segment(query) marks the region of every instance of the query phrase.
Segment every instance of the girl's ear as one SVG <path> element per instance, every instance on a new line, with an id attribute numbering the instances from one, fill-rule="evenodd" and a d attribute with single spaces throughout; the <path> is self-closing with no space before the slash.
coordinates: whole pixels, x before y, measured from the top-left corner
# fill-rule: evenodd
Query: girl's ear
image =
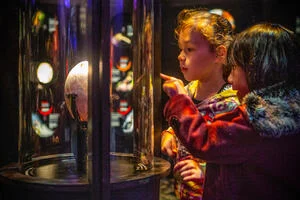
<path id="1" fill-rule="evenodd" d="M 226 63 L 226 59 L 227 49 L 224 45 L 221 45 L 216 48 L 216 53 L 217 61 L 223 63 L 223 64 Z"/>

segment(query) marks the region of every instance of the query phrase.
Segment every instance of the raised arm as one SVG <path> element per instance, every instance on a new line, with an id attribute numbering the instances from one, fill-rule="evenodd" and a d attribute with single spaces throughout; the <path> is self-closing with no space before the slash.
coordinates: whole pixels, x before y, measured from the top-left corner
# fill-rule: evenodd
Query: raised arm
<path id="1" fill-rule="evenodd" d="M 209 162 L 222 163 L 236 163 L 241 162 L 248 158 L 256 150 L 255 146 L 261 139 L 257 133 L 256 134 L 246 120 L 246 113 L 242 105 L 233 111 L 217 115 L 216 116 L 213 122 L 206 122 L 191 100 L 191 98 L 186 95 L 179 94 L 172 97 L 167 103 L 164 109 L 164 115 L 170 125 L 174 130 L 176 135 L 179 139 L 193 155 Z"/>

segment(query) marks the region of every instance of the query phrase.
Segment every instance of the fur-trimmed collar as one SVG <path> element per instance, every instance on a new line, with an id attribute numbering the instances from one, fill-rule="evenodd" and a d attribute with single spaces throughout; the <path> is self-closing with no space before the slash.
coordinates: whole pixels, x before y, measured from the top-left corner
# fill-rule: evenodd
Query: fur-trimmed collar
<path id="1" fill-rule="evenodd" d="M 300 93 L 299 88 L 287 87 L 285 83 L 280 83 L 260 90 L 254 91 L 246 95 L 243 100 L 242 103 L 246 105 L 247 112 L 249 119 L 250 123 L 253 127 L 253 128 L 259 132 L 261 136 L 268 137 L 280 137 L 284 135 L 300 134 Z"/>

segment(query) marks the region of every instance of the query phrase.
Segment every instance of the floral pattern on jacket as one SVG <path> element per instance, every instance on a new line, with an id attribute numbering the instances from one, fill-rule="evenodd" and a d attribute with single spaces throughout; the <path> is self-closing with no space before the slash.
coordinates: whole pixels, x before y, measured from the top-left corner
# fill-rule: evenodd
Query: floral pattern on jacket
<path id="1" fill-rule="evenodd" d="M 225 112 L 231 111 L 239 105 L 239 101 L 236 94 L 237 92 L 233 90 L 230 84 L 224 84 L 220 91 L 214 95 L 198 103 L 196 103 L 196 107 L 206 121 L 212 121 L 215 115 Z M 191 181 L 185 182 L 180 181 L 176 178 L 174 183 L 175 193 L 178 198 L 182 200 L 201 200 L 203 193 L 203 185 L 204 177 L 198 182 Z M 190 155 L 190 154 L 184 145 L 183 146 L 177 138 L 177 143 L 178 151 L 176 161 L 187 159 L 192 159 L 199 163 L 200 168 L 203 172 L 203 177 L 206 169 L 206 164 L 201 160 Z M 191 98 L 195 95 L 198 85 L 198 81 L 192 81 L 184 87 L 187 90 L 188 94 Z M 177 177 L 175 173 L 173 177 Z"/>

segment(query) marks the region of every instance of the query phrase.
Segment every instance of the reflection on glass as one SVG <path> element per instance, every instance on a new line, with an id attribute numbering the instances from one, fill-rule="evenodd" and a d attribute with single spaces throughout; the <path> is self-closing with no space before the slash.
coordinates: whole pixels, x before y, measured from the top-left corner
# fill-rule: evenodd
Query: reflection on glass
<path id="1" fill-rule="evenodd" d="M 135 166 L 136 170 L 148 170 L 153 167 L 154 151 L 154 138 L 153 105 L 153 82 L 152 84 L 153 76 L 153 61 L 152 57 L 153 35 L 152 31 L 153 27 L 153 13 L 152 6 L 150 3 L 147 8 L 146 12 L 143 13 L 143 17 L 139 24 L 134 24 L 139 32 L 143 35 L 141 35 L 142 40 L 138 44 L 134 50 L 135 54 L 135 57 L 139 58 L 135 63 L 133 72 L 134 76 L 133 103 L 133 108 L 136 112 L 134 115 L 134 153 L 136 160 Z M 137 22 L 137 19 L 134 20 Z"/>
<path id="2" fill-rule="evenodd" d="M 79 157 L 81 161 L 76 163 L 77 167 L 83 172 L 85 170 L 86 150 L 86 137 L 85 132 L 87 125 L 87 67 L 88 63 L 87 58 L 88 41 L 87 32 L 87 19 L 86 15 L 87 1 L 41 0 L 34 1 L 24 1 L 20 10 L 20 59 L 21 57 L 19 75 L 20 85 L 22 85 L 20 95 L 20 126 L 19 149 L 19 161 L 20 167 L 27 162 L 51 155 L 70 154 L 75 158 Z M 73 97 L 73 101 L 69 101 L 68 95 Z M 83 68 L 84 73 L 78 71 L 79 68 Z M 52 165 L 43 168 L 53 169 Z"/>
<path id="3" fill-rule="evenodd" d="M 43 62 L 39 64 L 37 68 L 37 77 L 40 82 L 44 84 L 46 84 L 52 81 L 53 77 L 53 70 L 52 66 L 48 63 L 47 62 Z"/>
<path id="4" fill-rule="evenodd" d="M 112 13 L 110 34 L 111 38 L 111 51 L 110 55 L 111 63 L 111 100 L 112 104 L 111 121 L 111 138 L 110 151 L 115 152 L 132 153 L 134 156 L 134 169 L 139 171 L 150 170 L 153 166 L 154 137 L 153 116 L 153 87 L 152 83 L 153 73 L 153 61 L 152 57 L 153 35 L 152 31 L 153 27 L 153 8 L 152 1 L 124 1 L 124 5 L 120 1 L 111 10 Z M 127 9 L 125 2 L 131 2 L 133 5 Z"/>
<path id="5" fill-rule="evenodd" d="M 133 128 L 134 124 L 133 117 L 134 112 L 132 108 L 133 106 L 131 101 L 132 91 L 134 83 L 133 70 L 133 56 L 132 52 L 133 38 L 133 32 L 131 15 L 129 10 L 126 12 L 121 11 L 116 13 L 115 12 L 122 8 L 118 7 L 118 9 L 113 9 L 110 34 L 111 40 L 110 47 L 111 45 L 111 53 L 110 57 L 112 66 L 111 67 L 111 86 L 112 90 L 111 99 L 112 104 L 111 113 L 111 137 L 110 150 L 113 152 L 133 153 Z M 116 6 L 120 6 L 118 3 Z"/>

